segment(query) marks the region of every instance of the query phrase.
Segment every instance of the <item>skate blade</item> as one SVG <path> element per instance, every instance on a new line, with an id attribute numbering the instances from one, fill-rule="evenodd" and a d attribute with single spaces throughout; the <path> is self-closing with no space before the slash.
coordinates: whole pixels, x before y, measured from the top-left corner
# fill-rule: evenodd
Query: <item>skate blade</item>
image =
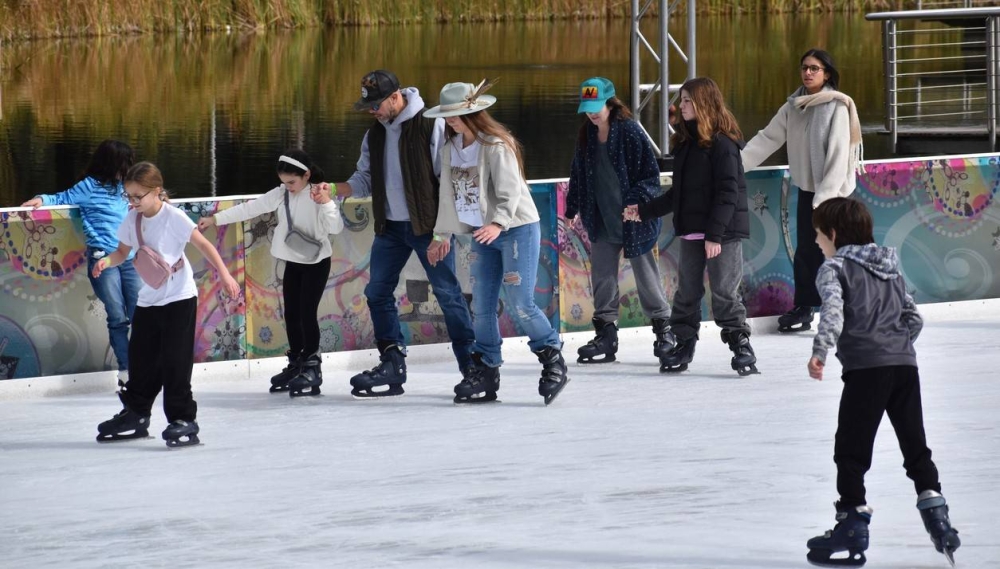
<path id="1" fill-rule="evenodd" d="M 792 333 L 806 331 L 811 330 L 811 324 L 805 323 L 807 324 L 788 326 L 779 326 L 778 331 L 782 333 Z"/>
<path id="2" fill-rule="evenodd" d="M 807 555 L 807 561 L 814 566 L 825 567 L 858 567 L 863 566 L 866 562 L 866 558 L 863 551 L 850 551 L 848 557 L 836 558 L 831 557 L 832 551 L 824 549 L 818 549 L 816 550 L 810 550 Z"/>
<path id="3" fill-rule="evenodd" d="M 478 405 L 496 403 L 502 402 L 497 398 L 497 394 L 495 393 L 484 393 L 478 396 L 467 397 L 463 397 L 456 395 L 453 401 L 455 405 Z"/>
<path id="4" fill-rule="evenodd" d="M 563 390 L 570 381 L 569 376 L 566 379 L 555 392 L 549 394 L 544 396 L 544 403 L 546 406 L 550 405 Z"/>
<path id="5" fill-rule="evenodd" d="M 578 356 L 577 363 L 586 364 L 599 364 L 616 362 L 617 360 L 616 356 L 612 354 L 607 354 L 601 359 L 595 359 L 595 357 L 590 357 Z"/>
<path id="6" fill-rule="evenodd" d="M 304 389 L 300 390 L 294 390 L 290 389 L 288 392 L 290 398 L 295 398 L 307 396 L 317 396 L 321 394 L 320 386 L 313 386 L 313 387 Z M 309 391 L 305 390 L 309 389 Z"/>
<path id="7" fill-rule="evenodd" d="M 660 370 L 661 373 L 677 373 L 685 371 L 689 368 L 687 363 L 676 366 L 669 366 L 661 365 Z"/>
<path id="8" fill-rule="evenodd" d="M 356 388 L 352 389 L 351 393 L 354 398 L 360 400 L 373 400 L 392 397 L 397 397 L 405 394 L 405 392 L 401 385 L 396 386 L 389 386 L 389 389 L 382 391 L 375 391 L 372 389 L 367 389 L 363 390 Z"/>
<path id="9" fill-rule="evenodd" d="M 199 446 L 202 444 L 197 435 L 190 435 L 185 438 L 188 439 L 183 441 L 184 437 L 177 439 L 167 439 L 166 442 L 167 449 L 173 449 L 194 446 Z"/>
<path id="10" fill-rule="evenodd" d="M 949 562 L 951 567 L 955 567 L 955 563 L 954 554 L 953 550 L 949 549 L 950 548 L 945 548 L 943 552 Z"/>
<path id="11" fill-rule="evenodd" d="M 289 391 L 289 387 L 286 385 L 272 385 L 269 389 L 270 394 L 271 393 L 279 393 Z"/>
<path id="12" fill-rule="evenodd" d="M 746 366 L 742 368 L 734 367 L 734 370 L 741 376 L 746 376 L 760 373 L 755 364 L 751 364 L 753 365 Z"/>
<path id="13" fill-rule="evenodd" d="M 95 440 L 99 443 L 111 443 L 132 440 L 147 439 L 154 438 L 146 432 L 142 433 L 143 434 L 134 433 L 126 435 L 117 434 L 111 435 L 98 435 Z"/>

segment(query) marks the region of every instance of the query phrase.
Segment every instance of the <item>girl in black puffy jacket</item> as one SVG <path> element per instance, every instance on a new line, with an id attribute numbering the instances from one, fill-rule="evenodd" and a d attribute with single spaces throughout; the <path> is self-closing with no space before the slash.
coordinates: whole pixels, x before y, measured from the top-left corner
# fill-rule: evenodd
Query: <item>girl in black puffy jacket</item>
<path id="1" fill-rule="evenodd" d="M 673 185 L 668 192 L 648 203 L 625 207 L 624 220 L 640 221 L 672 213 L 676 234 L 681 240 L 677 291 L 674 296 L 670 323 L 677 340 L 675 347 L 661 361 L 661 372 L 684 371 L 692 360 L 701 320 L 701 304 L 704 293 L 704 274 L 707 267 L 712 296 L 711 301 L 713 318 L 722 329 L 722 339 L 733 352 L 732 366 L 741 376 L 757 372 L 755 355 L 749 342 L 750 330 L 745 321 L 746 311 L 738 292 L 743 272 L 742 239 L 749 238 L 749 222 L 746 187 L 740 152 L 743 145 L 742 134 L 734 117 L 726 107 L 719 87 L 711 78 L 695 78 L 685 82 L 680 91 L 681 120 L 677 122 L 671 142 L 674 149 Z"/>

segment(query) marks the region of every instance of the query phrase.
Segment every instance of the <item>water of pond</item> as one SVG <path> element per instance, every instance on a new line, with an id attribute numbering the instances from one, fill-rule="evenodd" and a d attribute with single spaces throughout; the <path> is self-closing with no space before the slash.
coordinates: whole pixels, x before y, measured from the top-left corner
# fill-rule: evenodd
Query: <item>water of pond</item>
<path id="1" fill-rule="evenodd" d="M 500 76 L 493 92 L 500 101 L 490 110 L 524 142 L 528 178 L 566 177 L 581 119 L 576 113 L 579 82 L 593 75 L 607 76 L 627 95 L 629 51 L 628 21 L 619 21 L 432 25 L 285 31 L 244 34 L 170 35 L 40 41 L 4 45 L 0 60 L 0 206 L 17 205 L 35 194 L 56 192 L 70 186 L 84 168 L 90 151 L 104 138 L 117 138 L 132 143 L 141 158 L 159 164 L 175 197 L 262 193 L 275 185 L 274 162 L 283 148 L 302 145 L 326 171 L 328 180 L 343 180 L 352 173 L 370 117 L 352 110 L 362 74 L 377 67 L 395 70 L 403 84 L 416 86 L 432 105 L 444 83 Z M 764 126 L 799 82 L 798 57 L 808 47 L 821 46 L 834 53 L 842 73 L 842 90 L 855 97 L 866 134 L 866 158 L 888 157 L 886 138 L 874 133 L 882 124 L 882 79 L 880 27 L 858 15 L 704 17 L 698 21 L 697 71 L 718 81 L 748 138 Z M 685 70 L 675 55 L 673 83 L 683 80 Z M 674 30 L 681 45 L 685 45 L 684 28 Z M 778 153 L 770 163 L 782 163 L 784 156 Z M 646 33 L 656 38 L 653 22 Z M 644 61 L 652 75 L 654 61 Z"/>

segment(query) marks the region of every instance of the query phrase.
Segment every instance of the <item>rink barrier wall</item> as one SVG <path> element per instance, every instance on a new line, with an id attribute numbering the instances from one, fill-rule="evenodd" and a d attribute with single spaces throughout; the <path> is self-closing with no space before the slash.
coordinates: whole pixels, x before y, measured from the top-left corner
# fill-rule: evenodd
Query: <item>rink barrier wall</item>
<path id="1" fill-rule="evenodd" d="M 867 163 L 855 193 L 874 213 L 876 241 L 900 249 L 901 269 L 914 299 L 920 304 L 1000 298 L 1000 208 L 995 199 L 1000 188 L 1000 154 L 888 160 Z M 0 207 L 0 379 L 27 380 L 51 375 L 81 386 L 108 380 L 103 370 L 117 369 L 108 342 L 103 308 L 88 283 L 81 220 L 76 207 L 49 207 L 36 210 Z M 205 235 L 216 247 L 243 290 L 239 299 L 227 299 L 213 270 L 193 246 L 186 250 L 195 271 L 199 297 L 195 362 L 248 370 L 255 362 L 282 356 L 287 348 L 280 290 L 284 264 L 268 252 L 277 218 L 271 213 L 243 222 L 210 229 Z M 786 167 L 756 170 L 747 176 L 752 238 L 743 242 L 744 276 L 742 294 L 751 317 L 775 316 L 790 308 L 793 295 L 792 260 L 797 200 Z M 343 203 L 344 232 L 330 237 L 333 247 L 331 274 L 320 307 L 321 348 L 327 358 L 335 354 L 358 369 L 371 366 L 374 338 L 363 290 L 368 281 L 373 232 L 370 200 L 349 200 Z M 531 193 L 541 215 L 541 251 L 535 295 L 537 304 L 562 332 L 589 331 L 593 308 L 589 283 L 589 242 L 578 218 L 568 225 L 563 218 L 567 185 L 564 179 L 531 182 Z M 396 291 L 403 332 L 409 346 L 448 345 L 444 321 L 423 271 L 414 255 L 404 270 Z M 629 264 L 623 262 L 620 277 L 620 325 L 624 328 L 649 325 L 642 314 Z M 657 249 L 668 298 L 675 292 L 678 249 L 670 216 L 665 218 Z M 174 204 L 196 219 L 256 197 L 228 196 L 223 198 L 174 200 Z M 458 277 L 468 298 L 470 237 L 462 236 L 456 246 Z M 500 325 L 504 338 L 522 335 L 517 322 L 505 312 L 501 294 Z M 702 316 L 710 318 L 710 292 L 706 292 Z"/>

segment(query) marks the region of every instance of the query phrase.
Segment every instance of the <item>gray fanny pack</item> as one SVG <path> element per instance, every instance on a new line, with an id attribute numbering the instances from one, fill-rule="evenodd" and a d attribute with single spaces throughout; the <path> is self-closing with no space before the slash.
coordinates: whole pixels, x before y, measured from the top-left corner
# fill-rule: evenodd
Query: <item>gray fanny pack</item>
<path id="1" fill-rule="evenodd" d="M 284 202 L 288 224 L 288 232 L 284 240 L 285 244 L 290 248 L 294 250 L 311 260 L 316 260 L 322 252 L 323 246 L 322 241 L 316 239 L 296 229 L 291 218 L 289 202 L 289 192 L 286 190 Z"/>

